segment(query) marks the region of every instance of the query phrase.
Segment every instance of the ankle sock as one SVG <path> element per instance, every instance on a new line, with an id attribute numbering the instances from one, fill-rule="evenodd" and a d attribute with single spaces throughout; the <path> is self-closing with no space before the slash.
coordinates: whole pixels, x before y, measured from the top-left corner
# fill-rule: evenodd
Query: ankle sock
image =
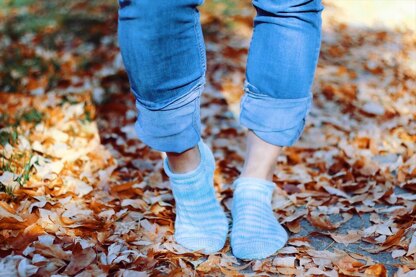
<path id="1" fill-rule="evenodd" d="M 169 168 L 168 159 L 164 158 L 164 169 L 166 173 L 170 178 L 171 187 L 176 204 L 176 213 L 174 238 L 181 245 L 193 251 L 199 250 L 205 254 L 209 254 L 221 250 L 225 243 L 228 231 L 228 221 L 222 208 L 216 197 L 213 182 L 213 176 L 215 168 L 215 163 L 213 155 L 210 149 L 201 139 L 198 144 L 201 160 L 196 169 L 186 173 L 175 173 Z"/>
<path id="2" fill-rule="evenodd" d="M 231 235 L 231 246 L 234 256 L 241 259 L 260 259 L 268 257 L 284 246 L 288 239 L 288 235 L 284 228 L 280 225 L 274 215 L 271 205 L 272 194 L 275 187 L 275 183 L 259 178 L 239 177 L 234 183 L 234 193 L 232 207 L 232 215 L 233 219 Z"/>

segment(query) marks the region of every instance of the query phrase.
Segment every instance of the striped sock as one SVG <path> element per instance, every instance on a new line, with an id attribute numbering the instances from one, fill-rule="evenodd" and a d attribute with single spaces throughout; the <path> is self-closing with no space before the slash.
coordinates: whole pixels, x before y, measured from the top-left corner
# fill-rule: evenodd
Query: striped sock
<path id="1" fill-rule="evenodd" d="M 201 156 L 201 161 L 197 168 L 190 172 L 184 173 L 175 173 L 170 170 L 167 159 L 164 160 L 164 169 L 166 173 L 170 178 L 170 182 L 173 194 L 176 204 L 176 210 L 175 231 L 174 236 L 176 241 L 183 246 L 193 251 L 201 250 L 202 253 L 209 254 L 221 250 L 225 243 L 228 230 L 228 221 L 222 208 L 216 197 L 213 185 L 213 177 L 215 166 L 214 158 L 210 149 L 205 145 L 201 139 L 198 144 L 199 149 Z"/>
<path id="2" fill-rule="evenodd" d="M 274 183 L 269 181 L 257 178 L 241 177 L 234 182 L 234 192 L 232 208 L 232 213 L 233 221 L 231 235 L 231 245 L 234 256 L 241 259 L 260 259 L 268 257 L 284 246 L 288 239 L 288 236 L 285 230 L 278 222 L 274 215 L 271 205 L 272 194 L 275 187 Z"/>

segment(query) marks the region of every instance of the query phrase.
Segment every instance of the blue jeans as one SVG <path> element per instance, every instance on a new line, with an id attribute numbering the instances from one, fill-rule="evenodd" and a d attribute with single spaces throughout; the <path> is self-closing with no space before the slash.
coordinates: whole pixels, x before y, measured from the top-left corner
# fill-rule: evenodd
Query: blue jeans
<path id="1" fill-rule="evenodd" d="M 196 145 L 201 136 L 200 113 L 200 98 L 205 82 L 206 60 L 204 42 L 197 8 L 204 0 L 119 0 L 119 14 L 118 35 L 121 52 L 139 113 L 135 127 L 139 138 L 146 144 L 159 151 L 180 153 Z M 321 37 L 321 12 L 323 8 L 320 0 L 252 0 L 257 12 L 254 22 L 254 30 L 247 61 L 246 80 L 244 87 L 245 93 L 241 102 L 240 123 L 266 142 L 279 146 L 290 146 L 296 142 L 304 129 L 306 116 L 311 107 L 312 97 L 311 89 L 320 49 Z"/>

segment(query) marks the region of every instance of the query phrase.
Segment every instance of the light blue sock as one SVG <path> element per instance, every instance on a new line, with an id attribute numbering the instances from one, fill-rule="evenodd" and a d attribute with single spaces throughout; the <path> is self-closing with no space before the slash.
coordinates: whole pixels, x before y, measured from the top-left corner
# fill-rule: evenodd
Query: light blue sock
<path id="1" fill-rule="evenodd" d="M 205 145 L 201 139 L 198 144 L 198 147 L 201 155 L 201 161 L 197 168 L 190 172 L 184 173 L 174 173 L 169 167 L 167 157 L 164 161 L 164 169 L 166 173 L 170 178 L 170 182 L 173 194 L 176 204 L 176 210 L 175 231 L 174 236 L 176 241 L 183 246 L 193 251 L 200 250 L 204 253 L 209 254 L 221 250 L 225 243 L 228 231 L 228 221 L 223 210 L 216 197 L 213 182 L 213 176 L 215 167 L 215 163 L 213 155 L 210 149 Z"/>
<path id="2" fill-rule="evenodd" d="M 233 183 L 234 193 L 232 207 L 232 215 L 233 219 L 231 235 L 231 246 L 234 256 L 241 259 L 260 259 L 268 257 L 284 246 L 288 239 L 288 235 L 284 228 L 280 225 L 274 215 L 271 205 L 272 194 L 275 187 L 274 183 L 263 179 L 244 177 L 240 177 Z"/>

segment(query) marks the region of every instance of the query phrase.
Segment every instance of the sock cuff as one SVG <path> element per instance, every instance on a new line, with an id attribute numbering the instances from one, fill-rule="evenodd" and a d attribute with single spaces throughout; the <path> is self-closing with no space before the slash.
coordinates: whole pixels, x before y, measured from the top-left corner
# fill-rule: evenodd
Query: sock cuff
<path id="1" fill-rule="evenodd" d="M 188 188 L 190 183 L 202 183 L 200 182 L 195 182 L 203 175 L 207 165 L 208 159 L 207 147 L 201 138 L 198 143 L 198 148 L 200 155 L 200 161 L 197 167 L 190 172 L 182 173 L 176 173 L 171 170 L 169 166 L 168 160 L 167 156 L 163 161 L 164 165 L 164 170 L 167 175 L 173 182 L 171 182 L 173 186 L 180 188 L 182 184 Z M 194 187 L 190 189 L 196 189 Z"/>
<path id="2" fill-rule="evenodd" d="M 264 179 L 252 177 L 240 177 L 234 181 L 233 186 L 234 194 L 237 194 L 243 191 L 248 191 L 253 192 L 257 191 L 266 195 L 267 195 L 270 199 L 272 195 L 275 188 L 275 183 Z"/>

